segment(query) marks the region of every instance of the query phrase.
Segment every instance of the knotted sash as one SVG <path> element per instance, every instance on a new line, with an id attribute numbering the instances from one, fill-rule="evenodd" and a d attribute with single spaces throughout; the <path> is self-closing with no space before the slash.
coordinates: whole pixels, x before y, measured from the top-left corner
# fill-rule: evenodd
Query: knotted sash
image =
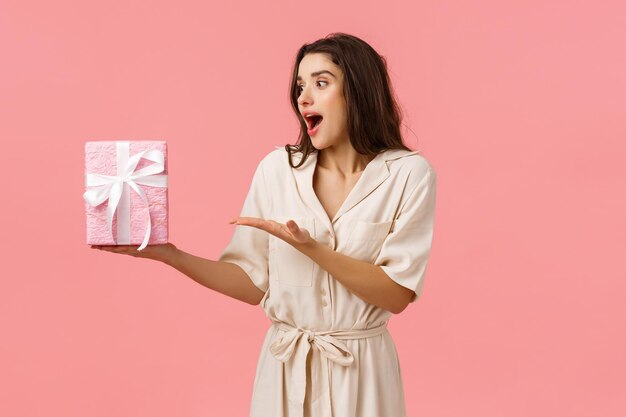
<path id="1" fill-rule="evenodd" d="M 387 322 L 377 327 L 366 329 L 334 330 L 315 332 L 290 326 L 283 322 L 273 322 L 280 331 L 276 335 L 270 346 L 271 354 L 291 368 L 292 382 L 288 391 L 290 408 L 295 410 L 297 417 L 303 417 L 307 378 L 307 356 L 312 346 L 321 352 L 321 358 L 316 355 L 312 356 L 311 369 L 311 401 L 316 403 L 318 411 L 315 415 L 326 416 L 332 416 L 328 360 L 343 366 L 350 366 L 354 361 L 354 357 L 345 344 L 340 340 L 360 339 L 380 335 L 386 330 Z"/>

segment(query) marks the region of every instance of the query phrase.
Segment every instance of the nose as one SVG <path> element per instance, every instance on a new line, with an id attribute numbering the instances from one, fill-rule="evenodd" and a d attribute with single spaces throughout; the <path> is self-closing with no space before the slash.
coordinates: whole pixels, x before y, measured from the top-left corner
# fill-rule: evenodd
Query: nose
<path id="1" fill-rule="evenodd" d="M 309 92 L 308 87 L 304 86 L 306 87 L 302 87 L 301 91 L 297 99 L 297 101 L 299 105 L 303 105 L 305 103 L 309 104 L 311 103 L 311 99 L 309 95 Z"/>

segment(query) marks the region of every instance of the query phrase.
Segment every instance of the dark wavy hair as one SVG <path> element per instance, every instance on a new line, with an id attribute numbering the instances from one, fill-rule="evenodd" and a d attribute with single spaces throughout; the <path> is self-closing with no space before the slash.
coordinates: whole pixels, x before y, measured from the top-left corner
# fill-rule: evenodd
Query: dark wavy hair
<path id="1" fill-rule="evenodd" d="M 403 142 L 400 127 L 403 117 L 399 106 L 394 96 L 385 57 L 377 53 L 369 44 L 355 36 L 339 32 L 334 32 L 310 44 L 305 44 L 298 50 L 293 68 L 289 89 L 290 103 L 300 123 L 300 135 L 296 145 L 286 144 L 285 148 L 289 154 L 289 163 L 294 168 L 301 166 L 315 149 L 307 132 L 307 125 L 299 110 L 298 104 L 297 77 L 300 63 L 304 56 L 311 53 L 324 53 L 344 72 L 343 92 L 347 106 L 348 130 L 351 144 L 359 154 L 372 156 L 389 149 L 403 149 L 411 151 Z M 297 167 L 292 164 L 293 152 L 302 152 L 303 157 Z"/>

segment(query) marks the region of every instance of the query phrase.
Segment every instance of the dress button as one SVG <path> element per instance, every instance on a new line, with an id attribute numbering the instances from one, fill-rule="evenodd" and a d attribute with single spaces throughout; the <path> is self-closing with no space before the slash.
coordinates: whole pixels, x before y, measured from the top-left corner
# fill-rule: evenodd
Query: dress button
<path id="1" fill-rule="evenodd" d="M 321 294 L 324 295 L 326 295 L 326 293 L 325 289 L 322 288 L 321 290 Z"/>
<path id="2" fill-rule="evenodd" d="M 321 305 L 325 307 L 327 306 L 327 302 L 324 300 L 322 300 Z"/>

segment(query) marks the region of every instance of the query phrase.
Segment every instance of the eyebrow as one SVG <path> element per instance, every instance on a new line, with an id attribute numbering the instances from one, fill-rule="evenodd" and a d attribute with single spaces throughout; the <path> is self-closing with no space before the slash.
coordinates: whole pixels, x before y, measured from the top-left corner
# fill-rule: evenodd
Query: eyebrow
<path id="1" fill-rule="evenodd" d="M 331 72 L 327 70 L 321 70 L 319 71 L 318 71 L 311 73 L 311 77 L 314 77 L 320 75 L 324 73 L 330 74 L 332 77 L 336 78 L 336 76 Z M 297 80 L 302 80 L 302 78 L 299 74 L 297 77 Z"/>

